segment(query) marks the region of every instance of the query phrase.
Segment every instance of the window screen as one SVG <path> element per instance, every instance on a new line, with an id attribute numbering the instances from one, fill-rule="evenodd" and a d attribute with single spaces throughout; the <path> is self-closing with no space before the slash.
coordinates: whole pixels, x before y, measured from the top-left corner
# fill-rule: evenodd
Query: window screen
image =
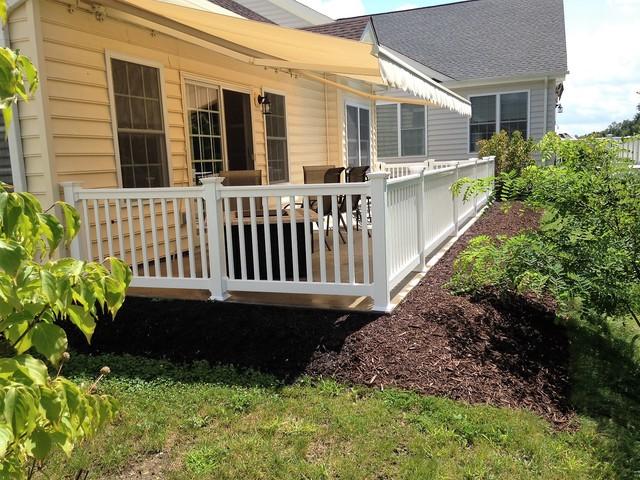
<path id="1" fill-rule="evenodd" d="M 511 134 L 516 131 L 520 131 L 526 138 L 528 127 L 527 123 L 528 111 L 528 94 L 525 92 L 516 93 L 500 94 L 500 130 L 504 130 Z"/>
<path id="2" fill-rule="evenodd" d="M 286 110 L 285 97 L 281 95 L 270 93 L 265 93 L 269 100 L 271 113 L 265 116 L 267 141 L 267 146 L 269 177 L 269 182 L 285 182 L 289 180 L 287 133 L 286 124 Z"/>
<path id="3" fill-rule="evenodd" d="M 424 106 L 405 104 L 401 104 L 401 156 L 414 156 L 425 155 L 425 110 Z"/>
<path id="4" fill-rule="evenodd" d="M 112 68 L 119 150 L 123 188 L 139 188 L 168 186 L 167 157 L 162 105 L 160 95 L 159 69 L 124 61 L 112 59 Z"/>
<path id="5" fill-rule="evenodd" d="M 397 104 L 376 105 L 377 127 L 377 144 L 378 156 L 382 158 L 387 157 L 398 157 L 398 129 Z"/>

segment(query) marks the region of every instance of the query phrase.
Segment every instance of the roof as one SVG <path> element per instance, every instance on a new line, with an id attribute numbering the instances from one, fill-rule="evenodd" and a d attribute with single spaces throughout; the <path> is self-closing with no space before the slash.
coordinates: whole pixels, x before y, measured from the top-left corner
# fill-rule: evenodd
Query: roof
<path id="1" fill-rule="evenodd" d="M 356 17 L 341 19 L 326 24 L 306 27 L 303 30 L 355 40 L 360 40 L 365 29 L 370 20 L 370 16 L 359 16 L 361 17 Z"/>
<path id="2" fill-rule="evenodd" d="M 306 28 L 313 31 L 349 38 L 362 34 L 370 18 L 380 44 L 390 48 L 420 63 L 456 80 L 467 80 L 487 78 L 550 74 L 567 72 L 567 60 L 563 0 L 469 0 L 449 4 L 343 19 L 328 25 Z"/>
<path id="3" fill-rule="evenodd" d="M 238 3 L 232 0 L 208 0 L 217 5 L 241 16 L 248 19 L 268 23 L 274 23 L 269 19 Z"/>

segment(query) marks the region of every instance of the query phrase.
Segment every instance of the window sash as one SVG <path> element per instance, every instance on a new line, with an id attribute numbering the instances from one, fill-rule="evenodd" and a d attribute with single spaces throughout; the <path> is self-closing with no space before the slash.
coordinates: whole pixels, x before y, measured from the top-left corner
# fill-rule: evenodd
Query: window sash
<path id="1" fill-rule="evenodd" d="M 426 107 L 409 104 L 380 104 L 376 106 L 378 125 L 378 158 L 426 156 Z M 381 116 L 386 123 L 381 130 L 380 120 Z M 422 113 L 419 119 L 417 113 Z"/>
<path id="2" fill-rule="evenodd" d="M 288 182 L 289 178 L 288 143 L 288 135 L 286 121 L 286 100 L 285 96 L 269 92 L 265 92 L 271 103 L 271 114 L 265 115 L 267 148 L 267 154 L 269 178 L 270 183 Z"/>
<path id="3" fill-rule="evenodd" d="M 168 157 L 166 145 L 165 125 L 160 72 L 159 68 L 110 57 L 112 76 L 113 96 L 121 179 L 123 188 L 144 188 L 168 186 Z"/>
<path id="4" fill-rule="evenodd" d="M 188 122 L 189 128 L 189 140 L 191 155 L 191 165 L 194 184 L 198 184 L 201 178 L 220 172 L 224 169 L 224 157 L 222 131 L 221 92 L 220 87 L 187 80 L 185 84 Z"/>
<path id="5" fill-rule="evenodd" d="M 495 133 L 506 130 L 509 135 L 516 131 L 520 131 L 526 139 L 529 137 L 529 127 L 530 93 L 527 91 L 519 91 L 517 92 L 508 92 L 493 94 L 471 96 L 472 108 L 474 99 L 488 99 L 493 98 L 493 101 L 488 103 L 492 106 L 490 115 L 483 115 L 481 120 L 474 121 L 473 114 L 469 122 L 469 153 L 473 153 L 477 152 L 477 141 L 490 138 Z M 513 104 L 507 105 L 505 100 L 515 100 L 524 101 L 524 104 L 516 105 Z"/>
<path id="6" fill-rule="evenodd" d="M 345 111 L 347 155 L 347 161 L 349 167 L 370 165 L 370 110 L 364 107 L 348 104 L 347 103 Z"/>

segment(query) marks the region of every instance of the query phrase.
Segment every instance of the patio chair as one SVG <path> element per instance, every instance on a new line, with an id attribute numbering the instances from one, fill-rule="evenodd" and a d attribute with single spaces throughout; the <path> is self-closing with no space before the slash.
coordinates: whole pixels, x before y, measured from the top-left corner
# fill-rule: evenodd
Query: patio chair
<path id="1" fill-rule="evenodd" d="M 220 171 L 219 176 L 224 178 L 222 185 L 225 186 L 254 186 L 262 184 L 262 174 L 261 170 L 235 170 L 231 171 Z M 249 198 L 242 198 L 243 212 L 248 212 L 250 209 Z M 237 201 L 230 200 L 230 212 L 237 212 Z M 256 205 L 256 211 L 258 215 L 262 210 L 262 206 L 258 202 Z"/>
<path id="2" fill-rule="evenodd" d="M 345 230 L 347 228 L 345 219 L 342 215 L 350 213 L 356 218 L 356 230 L 359 230 L 359 226 L 362 219 L 361 210 L 357 207 L 361 201 L 361 195 L 352 195 L 352 212 L 346 212 L 346 202 L 343 200 L 340 205 L 340 223 L 344 226 Z M 345 175 L 347 183 L 358 183 L 366 181 L 366 175 L 370 167 L 368 166 L 354 166 L 356 167 L 351 167 L 346 170 Z"/>

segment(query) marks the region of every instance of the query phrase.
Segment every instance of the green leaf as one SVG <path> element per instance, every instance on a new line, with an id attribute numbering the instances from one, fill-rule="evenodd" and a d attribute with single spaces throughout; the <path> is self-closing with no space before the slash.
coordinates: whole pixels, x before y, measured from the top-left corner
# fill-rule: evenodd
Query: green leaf
<path id="1" fill-rule="evenodd" d="M 4 423 L 0 423 L 0 458 L 4 458 L 7 449 L 13 440 L 13 432 L 9 425 Z"/>
<path id="2" fill-rule="evenodd" d="M 47 213 L 39 213 L 37 214 L 41 227 L 42 231 L 49 244 L 50 251 L 55 250 L 58 246 L 64 235 L 64 229 L 55 216 Z"/>
<path id="3" fill-rule="evenodd" d="M 5 336 L 11 345 L 13 345 L 18 354 L 21 354 L 28 350 L 31 346 L 31 338 L 28 331 L 30 327 L 30 320 L 25 320 L 20 322 L 16 322 L 4 331 Z"/>
<path id="4" fill-rule="evenodd" d="M 32 346 L 41 354 L 47 358 L 53 365 L 57 364 L 60 359 L 62 354 L 67 350 L 68 344 L 66 334 L 63 329 L 56 325 L 42 322 L 34 325 L 31 335 Z"/>
<path id="5" fill-rule="evenodd" d="M 69 318 L 73 324 L 79 328 L 85 336 L 88 342 L 90 342 L 96 326 L 95 320 L 90 312 L 77 305 L 71 305 L 68 310 Z"/>
<path id="6" fill-rule="evenodd" d="M 32 433 L 30 438 L 34 445 L 32 452 L 34 456 L 37 460 L 44 460 L 47 456 L 51 450 L 52 444 L 52 440 L 50 434 L 46 432 L 43 428 L 37 427 Z"/>
<path id="7" fill-rule="evenodd" d="M 45 411 L 46 418 L 53 424 L 57 424 L 60 420 L 60 415 L 62 411 L 62 404 L 61 400 L 58 396 L 54 390 L 47 388 L 43 388 L 41 391 L 41 396 L 40 400 L 42 406 Z"/>
<path id="8" fill-rule="evenodd" d="M 33 382 L 34 384 L 42 386 L 46 384 L 48 379 L 48 373 L 46 365 L 40 360 L 35 358 L 30 355 L 22 355 L 14 358 L 23 372 L 27 373 L 29 377 Z"/>
<path id="9" fill-rule="evenodd" d="M 40 273 L 41 279 L 41 284 L 42 292 L 47 300 L 49 304 L 53 305 L 58 300 L 57 283 L 55 276 L 47 270 L 42 269 Z"/>
<path id="10" fill-rule="evenodd" d="M 14 241 L 6 241 L 0 238 L 0 268 L 11 275 L 15 275 L 20 265 L 27 257 L 26 252 L 20 244 Z"/>
<path id="11" fill-rule="evenodd" d="M 80 222 L 80 217 L 76 210 L 71 206 L 64 202 L 60 201 L 55 203 L 61 208 L 65 222 L 64 235 L 65 241 L 68 245 L 72 239 L 75 238 L 80 230 L 81 223 Z"/>

